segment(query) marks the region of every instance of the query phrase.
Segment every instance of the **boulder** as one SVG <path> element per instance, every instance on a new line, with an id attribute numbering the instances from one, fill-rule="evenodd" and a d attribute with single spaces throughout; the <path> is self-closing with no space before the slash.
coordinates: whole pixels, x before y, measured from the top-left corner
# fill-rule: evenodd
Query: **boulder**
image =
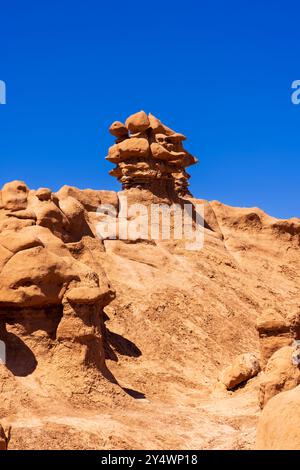
<path id="1" fill-rule="evenodd" d="M 300 384 L 300 369 L 298 365 L 293 363 L 293 359 L 295 352 L 295 347 L 287 346 L 276 351 L 267 363 L 259 390 L 259 404 L 262 409 L 272 397 L 283 391 L 290 390 Z"/>
<path id="2" fill-rule="evenodd" d="M 267 404 L 262 413 L 259 420 L 257 431 L 256 448 L 259 450 L 300 450 L 300 434 L 299 430 L 300 414 L 300 386 L 298 386 L 292 390 L 281 393 L 272 398 Z"/>
<path id="3" fill-rule="evenodd" d="M 33 198 L 27 206 L 36 214 L 36 224 L 47 228 L 51 231 L 57 236 L 62 236 L 64 231 L 68 226 L 68 220 L 64 213 L 60 209 L 56 203 L 52 200 L 47 200 L 41 201 L 37 198 Z"/>
<path id="4" fill-rule="evenodd" d="M 143 132 L 149 128 L 150 124 L 150 123 L 149 119 L 147 115 L 144 111 L 140 111 L 128 117 L 125 123 L 125 124 L 127 128 L 130 132 L 132 134 L 139 133 Z"/>
<path id="5" fill-rule="evenodd" d="M 128 135 L 128 130 L 126 126 L 121 122 L 120 121 L 117 121 L 113 122 L 109 129 L 110 132 L 113 136 L 118 137 L 127 137 Z"/>
<path id="6" fill-rule="evenodd" d="M 64 214 L 68 220 L 68 237 L 69 241 L 76 241 L 81 240 L 82 236 L 89 235 L 91 231 L 86 218 L 86 213 L 82 204 L 76 199 L 71 196 L 67 197 L 67 198 L 59 200 L 59 207 Z"/>
<path id="7" fill-rule="evenodd" d="M 40 188 L 40 189 L 36 191 L 36 197 L 41 201 L 46 201 L 51 200 L 52 192 L 50 189 L 46 188 Z"/>
<path id="8" fill-rule="evenodd" d="M 229 390 L 233 389 L 242 383 L 243 383 L 257 375 L 260 371 L 260 366 L 259 361 L 255 354 L 247 353 L 236 357 L 232 364 L 222 371 L 220 376 L 220 380 L 226 387 Z"/>
<path id="9" fill-rule="evenodd" d="M 142 157 L 147 157 L 149 153 L 149 144 L 147 139 L 143 138 L 134 137 L 134 138 L 124 140 L 124 141 L 111 147 L 109 150 L 109 154 L 107 160 L 113 163 L 121 162 L 125 159 L 137 157 L 137 158 Z"/>
<path id="10" fill-rule="evenodd" d="M 102 295 L 102 291 L 98 288 L 84 287 L 76 287 L 78 288 L 73 288 L 68 291 L 66 295 L 68 300 L 72 303 L 85 304 L 93 304 L 97 302 L 101 299 Z"/>
<path id="11" fill-rule="evenodd" d="M 2 191 L 2 200 L 3 208 L 7 210 L 15 211 L 19 210 L 26 209 L 27 205 L 28 192 L 29 192 L 27 185 L 21 181 L 14 181 L 7 183 L 3 186 Z"/>

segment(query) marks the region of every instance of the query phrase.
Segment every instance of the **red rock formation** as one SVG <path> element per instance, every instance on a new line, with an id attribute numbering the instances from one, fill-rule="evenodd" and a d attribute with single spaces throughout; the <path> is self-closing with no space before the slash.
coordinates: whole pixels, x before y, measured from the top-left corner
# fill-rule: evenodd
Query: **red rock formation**
<path id="1" fill-rule="evenodd" d="M 181 197 L 190 194 L 188 190 L 188 180 L 190 176 L 186 173 L 185 168 L 197 162 L 196 158 L 189 154 L 183 147 L 182 142 L 186 139 L 184 135 L 177 133 L 164 125 L 152 114 L 147 115 L 143 110 L 129 117 L 124 124 L 118 121 L 114 122 L 110 128 L 111 134 L 116 137 L 116 144 L 109 149 L 107 160 L 117 165 L 110 173 L 120 181 L 123 189 L 138 187 L 145 189 L 150 189 L 153 193 L 174 191 Z"/>
<path id="2" fill-rule="evenodd" d="M 256 448 L 259 450 L 300 450 L 300 435 L 299 431 L 300 409 L 300 386 L 298 386 L 292 390 L 286 391 L 272 398 L 267 404 L 263 411 L 259 421 L 257 432 L 257 439 Z"/>
<path id="3" fill-rule="evenodd" d="M 260 371 L 260 364 L 258 359 L 255 354 L 247 353 L 236 357 L 231 365 L 224 369 L 220 375 L 220 381 L 229 391 L 237 387 L 237 386 L 246 382 L 250 379 L 256 376 Z"/>
<path id="4" fill-rule="evenodd" d="M 101 401 L 101 392 L 94 393 L 106 372 L 104 346 L 103 342 L 104 320 L 103 308 L 115 297 L 96 255 L 91 254 L 92 239 L 95 243 L 94 247 L 101 253 L 101 241 L 94 238 L 88 219 L 88 215 L 80 201 L 67 194 L 54 195 L 49 189 L 42 188 L 37 191 L 30 191 L 25 183 L 16 181 L 4 185 L 2 192 L 2 206 L 0 213 L 0 338 L 6 346 L 7 350 L 6 374 L 10 377 L 3 378 L 4 368 L 0 368 L 0 377 L 8 383 L 13 381 L 19 389 L 14 377 L 24 377 L 33 374 L 36 380 L 42 381 L 44 392 L 64 397 L 79 393 L 93 383 L 94 392 L 89 394 L 90 400 Z M 64 381 L 68 377 L 67 385 Z"/>
<path id="5" fill-rule="evenodd" d="M 55 194 L 45 187 L 33 192 L 22 182 L 7 183 L 2 189 L 0 208 L 0 338 L 7 347 L 7 362 L 0 365 L 0 421 L 7 436 L 0 430 L 0 447 L 15 449 L 63 449 L 202 448 L 247 449 L 253 447 L 259 410 L 257 404 L 260 383 L 263 402 L 276 392 L 298 384 L 299 371 L 286 366 L 297 357 L 277 350 L 299 337 L 299 304 L 300 266 L 299 247 L 300 219 L 280 221 L 255 208 L 247 209 L 229 207 L 217 202 L 198 201 L 189 197 L 190 204 L 203 204 L 205 223 L 205 243 L 200 251 L 187 251 L 184 239 L 97 239 L 98 205 L 108 204 L 122 224 L 121 198 L 126 196 L 128 204 L 139 202 L 146 205 L 162 201 L 170 206 L 179 194 L 186 194 L 186 163 L 195 163 L 182 148 L 183 138 L 164 126 L 152 116 L 139 113 L 127 119 L 126 125 L 116 121 L 110 130 L 118 139 L 110 154 L 117 164 L 115 172 L 125 188 L 122 192 L 85 190 L 65 186 Z M 217 378 L 226 365 L 231 364 L 228 386 L 234 386 L 257 373 L 256 361 L 244 361 L 246 352 L 258 353 L 260 347 L 263 366 L 275 352 L 265 371 L 236 391 L 225 391 L 221 401 L 211 394 Z M 256 320 L 260 339 L 255 328 Z M 281 425 L 280 415 L 276 424 Z"/>
<path id="6" fill-rule="evenodd" d="M 261 379 L 259 391 L 259 404 L 262 409 L 272 397 L 280 393 L 294 388 L 300 384 L 300 369 L 298 365 L 293 363 L 292 358 L 294 351 L 294 347 L 290 346 L 284 346 L 276 351 L 269 360 Z"/>

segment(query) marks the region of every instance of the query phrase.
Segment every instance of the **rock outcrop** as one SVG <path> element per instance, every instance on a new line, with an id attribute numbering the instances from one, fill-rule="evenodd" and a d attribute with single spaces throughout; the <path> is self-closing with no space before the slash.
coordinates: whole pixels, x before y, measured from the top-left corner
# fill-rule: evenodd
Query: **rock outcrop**
<path id="1" fill-rule="evenodd" d="M 24 182 L 16 181 L 5 185 L 1 191 L 0 232 L 0 339 L 6 347 L 7 364 L 5 369 L 1 365 L 0 374 L 0 381 L 13 382 L 17 391 L 20 387 L 15 377 L 25 377 L 32 374 L 35 380 L 43 382 L 44 392 L 67 397 L 74 396 L 94 384 L 93 390 L 88 394 L 91 400 L 101 401 L 101 393 L 94 392 L 106 373 L 104 345 L 103 341 L 104 327 L 104 307 L 115 297 L 105 273 L 91 249 L 101 250 L 101 241 L 94 238 L 86 210 L 79 200 L 67 194 L 54 194 L 47 187 L 31 192 Z M 82 370 L 82 374 L 78 377 L 78 370 Z"/>
<path id="2" fill-rule="evenodd" d="M 225 386 L 229 390 L 233 389 L 239 385 L 244 383 L 250 379 L 256 376 L 260 371 L 260 366 L 259 361 L 255 354 L 246 353 L 238 356 L 234 359 L 233 363 L 223 370 L 220 376 L 220 380 Z"/>
<path id="3" fill-rule="evenodd" d="M 281 392 L 289 390 L 294 388 L 300 384 L 300 370 L 299 363 L 297 364 L 293 363 L 293 357 L 295 353 L 295 348 L 291 346 L 285 346 L 274 353 L 269 360 L 265 368 L 263 377 L 260 384 L 259 397 L 259 403 L 262 409 L 272 397 Z"/>
<path id="4" fill-rule="evenodd" d="M 300 385 L 292 390 L 281 393 L 270 400 L 267 404 L 263 411 L 258 424 L 256 447 L 259 450 L 300 450 L 300 435 L 299 431 L 300 413 Z"/>
<path id="5" fill-rule="evenodd" d="M 118 121 L 114 122 L 110 128 L 111 134 L 116 137 L 116 143 L 109 150 L 107 160 L 117 165 L 110 173 L 120 181 L 123 189 L 136 188 L 150 189 L 153 193 L 171 193 L 175 191 L 179 196 L 183 197 L 190 194 L 188 190 L 188 175 L 185 168 L 197 162 L 196 158 L 189 154 L 183 147 L 182 142 L 187 138 L 182 134 L 178 133 L 164 125 L 161 121 L 151 114 L 147 115 L 143 110 L 133 115 L 129 116 L 124 124 Z"/>
<path id="6" fill-rule="evenodd" d="M 284 318 L 276 309 L 267 308 L 257 319 L 256 328 L 259 334 L 260 346 L 260 356 L 262 367 L 263 369 L 265 367 L 269 360 L 275 352 L 285 346 L 289 346 L 297 336 L 297 330 L 293 329 L 292 325 L 288 318 Z"/>

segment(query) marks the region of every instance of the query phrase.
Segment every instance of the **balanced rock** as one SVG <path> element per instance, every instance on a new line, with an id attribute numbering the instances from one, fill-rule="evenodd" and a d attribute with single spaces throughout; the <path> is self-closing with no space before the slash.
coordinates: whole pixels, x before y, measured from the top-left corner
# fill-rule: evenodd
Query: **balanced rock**
<path id="1" fill-rule="evenodd" d="M 142 111 L 128 117 L 124 125 L 118 121 L 114 122 L 110 128 L 110 132 L 117 137 L 116 144 L 112 146 L 106 159 L 117 166 L 109 173 L 120 181 L 123 189 L 137 188 L 148 189 L 155 193 L 161 188 L 167 194 L 174 193 L 182 197 L 190 194 L 188 190 L 188 182 L 189 176 L 185 168 L 196 163 L 197 159 L 187 152 L 183 147 L 182 143 L 185 139 L 184 135 L 176 132 L 161 123 L 152 113 L 148 116 Z"/>
<path id="2" fill-rule="evenodd" d="M 150 123 L 149 119 L 147 115 L 144 111 L 140 111 L 128 117 L 125 123 L 126 128 L 128 129 L 131 134 L 140 133 L 141 133 L 147 130 L 150 124 Z"/>
<path id="3" fill-rule="evenodd" d="M 220 377 L 220 381 L 225 385 L 228 390 L 234 389 L 234 388 L 252 378 L 257 375 L 260 371 L 260 366 L 259 361 L 255 354 L 247 353 L 236 357 L 232 364 L 222 371 Z"/>
<path id="4" fill-rule="evenodd" d="M 120 121 L 117 121 L 113 122 L 109 129 L 110 133 L 114 136 L 117 137 L 121 137 L 128 136 L 128 130 L 125 125 L 121 122 Z"/>
<path id="5" fill-rule="evenodd" d="M 94 304 L 100 300 L 102 295 L 101 291 L 99 288 L 91 287 L 78 287 L 76 288 L 70 289 L 67 293 L 67 297 L 68 301 L 72 303 L 85 304 Z"/>

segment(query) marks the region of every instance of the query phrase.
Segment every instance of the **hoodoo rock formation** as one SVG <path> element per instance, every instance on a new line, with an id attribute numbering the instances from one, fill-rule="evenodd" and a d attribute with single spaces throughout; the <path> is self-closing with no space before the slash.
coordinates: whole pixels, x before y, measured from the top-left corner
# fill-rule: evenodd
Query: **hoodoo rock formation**
<path id="1" fill-rule="evenodd" d="M 6 347 L 6 367 L 2 366 L 0 372 L 2 387 L 2 414 L 5 400 L 9 403 L 8 408 L 11 412 L 18 406 L 18 399 L 22 400 L 22 385 L 17 377 L 31 377 L 41 385 L 42 393 L 47 395 L 51 389 L 53 396 L 59 397 L 70 396 L 75 402 L 77 394 L 81 393 L 93 384 L 95 390 L 102 375 L 106 373 L 103 333 L 104 318 L 103 309 L 114 297 L 114 293 L 96 256 L 92 255 L 90 239 L 92 232 L 87 221 L 84 208 L 79 201 L 70 196 L 62 197 L 57 196 L 48 189 L 44 188 L 31 192 L 24 182 L 16 181 L 5 185 L 1 192 L 0 229 L 0 339 Z M 89 400 L 99 401 L 101 394 L 89 393 Z M 13 387 L 17 396 L 14 400 L 9 387 Z"/>
<path id="2" fill-rule="evenodd" d="M 21 180 L 4 184 L 0 196 L 0 449 L 244 449 L 254 449 L 257 425 L 260 415 L 258 446 L 280 448 L 285 444 L 300 446 L 294 434 L 288 441 L 289 429 L 296 421 L 286 418 L 284 441 L 279 440 L 280 415 L 272 422 L 272 412 L 279 403 L 285 416 L 290 416 L 289 405 L 298 408 L 292 416 L 299 416 L 299 387 L 287 392 L 300 382 L 299 365 L 300 219 L 278 220 L 255 208 L 235 208 L 213 201 L 197 200 L 189 194 L 187 167 L 197 161 L 183 147 L 184 136 L 171 130 L 152 115 L 142 111 L 129 117 L 124 124 L 116 121 L 109 130 L 117 139 L 106 158 L 117 166 L 111 172 L 123 186 L 120 192 L 64 187 L 55 193 L 46 188 L 31 190 Z M 202 206 L 204 221 L 204 245 L 192 251 L 186 249 L 185 238 L 99 237 L 98 227 L 104 216 L 99 207 L 110 207 L 111 224 L 131 222 L 134 216 L 122 213 L 124 197 L 129 205 L 139 203 L 148 207 L 155 203 Z"/>
<path id="3" fill-rule="evenodd" d="M 150 190 L 154 192 L 170 192 L 175 191 L 180 197 L 189 194 L 188 183 L 189 176 L 185 168 L 196 163 L 197 159 L 188 153 L 183 147 L 182 142 L 187 138 L 182 134 L 178 133 L 164 125 L 161 121 L 151 114 L 147 115 L 143 110 L 128 117 L 124 124 L 116 120 L 110 127 L 111 134 L 116 137 L 116 143 L 109 149 L 109 153 L 106 159 L 117 166 L 109 173 L 119 179 L 123 189 L 137 187 Z"/>

